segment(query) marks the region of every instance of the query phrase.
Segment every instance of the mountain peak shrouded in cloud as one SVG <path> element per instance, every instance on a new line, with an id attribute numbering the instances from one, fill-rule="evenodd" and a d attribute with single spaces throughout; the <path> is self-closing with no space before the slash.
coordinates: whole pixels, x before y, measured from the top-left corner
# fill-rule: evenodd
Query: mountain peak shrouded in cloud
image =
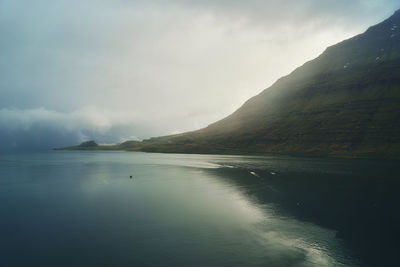
<path id="1" fill-rule="evenodd" d="M 76 1 L 51 1 L 47 0 L 29 1 L 8 1 L 0 1 L 0 56 L 0 148 L 48 148 L 94 139 L 100 143 L 110 143 L 130 139 L 134 136 L 140 139 L 201 128 L 231 113 L 245 101 L 270 85 L 281 76 L 290 72 L 297 66 L 323 52 L 326 47 L 362 31 L 368 26 L 382 19 L 398 7 L 397 1 L 318 1 L 314 0 L 306 1 L 186 1 L 182 0 L 160 1 Z"/>

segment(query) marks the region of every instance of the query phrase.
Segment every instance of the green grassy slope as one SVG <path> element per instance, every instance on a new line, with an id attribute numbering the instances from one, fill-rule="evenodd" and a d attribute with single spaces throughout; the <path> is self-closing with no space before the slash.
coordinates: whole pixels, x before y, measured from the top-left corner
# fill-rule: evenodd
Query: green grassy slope
<path id="1" fill-rule="evenodd" d="M 321 56 L 307 63 L 248 101 L 234 113 L 226 118 L 198 131 L 148 140 L 141 146 L 132 149 L 146 151 L 200 153 L 282 153 L 332 155 L 395 155 L 400 153 L 400 14 L 398 10 L 393 16 L 381 23 L 368 29 L 365 33 L 328 48 Z"/>
<path id="2" fill-rule="evenodd" d="M 330 47 L 320 56 L 298 68 L 289 75 L 280 79 L 273 85 L 248 101 L 233 114 L 201 130 L 170 136 L 149 139 L 142 142 L 120 146 L 119 149 L 157 152 L 252 154 L 267 154 L 271 153 L 317 155 L 399 157 L 400 153 L 400 11 L 397 11 L 392 17 L 377 25 L 370 28 L 364 33 Z"/>

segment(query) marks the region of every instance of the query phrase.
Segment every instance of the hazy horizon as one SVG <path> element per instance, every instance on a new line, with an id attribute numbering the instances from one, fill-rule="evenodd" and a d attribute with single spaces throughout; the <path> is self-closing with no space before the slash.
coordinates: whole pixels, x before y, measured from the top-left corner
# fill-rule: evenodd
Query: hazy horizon
<path id="1" fill-rule="evenodd" d="M 73 144 L 86 140 L 94 139 L 100 143 L 115 143 L 130 139 L 141 139 L 199 129 L 228 115 L 241 106 L 246 100 L 262 91 L 278 79 L 320 54 L 329 46 L 363 32 L 369 27 L 385 19 L 400 7 L 397 1 L 318 1 L 314 0 L 302 1 L 201 1 L 178 0 L 164 1 L 79 1 L 4 1 L 0 2 L 1 61 L 0 66 L 0 149 L 48 148 Z"/>

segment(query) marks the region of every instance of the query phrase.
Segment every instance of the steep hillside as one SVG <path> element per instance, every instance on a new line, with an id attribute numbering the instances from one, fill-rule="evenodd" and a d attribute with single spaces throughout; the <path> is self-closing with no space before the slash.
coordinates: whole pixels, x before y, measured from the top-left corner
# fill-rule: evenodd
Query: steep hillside
<path id="1" fill-rule="evenodd" d="M 161 152 L 212 153 L 236 153 L 240 154 L 253 153 L 280 153 L 328 155 L 360 155 L 393 156 L 400 154 L 400 11 L 397 11 L 393 16 L 381 23 L 370 28 L 362 34 L 328 48 L 321 56 L 307 63 L 248 101 L 234 113 L 226 118 L 198 131 L 146 140 L 140 145 L 135 145 L 129 149 L 135 150 Z"/>
<path id="2" fill-rule="evenodd" d="M 275 153 L 305 155 L 359 156 L 400 157 L 400 10 L 383 22 L 370 28 L 364 33 L 330 47 L 320 56 L 298 68 L 289 75 L 280 79 L 269 88 L 249 100 L 233 114 L 201 130 L 176 135 L 154 138 L 140 142 L 127 142 L 112 148 L 116 149 L 157 152 L 197 153 L 254 154 L 266 154 Z"/>

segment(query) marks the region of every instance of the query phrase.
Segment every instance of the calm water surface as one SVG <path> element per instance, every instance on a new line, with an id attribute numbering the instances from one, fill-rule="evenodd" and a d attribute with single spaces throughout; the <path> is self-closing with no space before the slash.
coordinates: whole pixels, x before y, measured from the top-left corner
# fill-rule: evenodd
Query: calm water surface
<path id="1" fill-rule="evenodd" d="M 89 152 L 56 151 L 39 153 L 9 153 L 0 155 L 0 266 L 214 266 L 362 266 L 363 253 L 368 254 L 368 248 L 360 252 L 352 246 L 353 239 L 346 240 L 347 229 L 337 220 L 325 215 L 322 210 L 331 209 L 333 218 L 352 217 L 347 214 L 336 214 L 346 203 L 335 204 L 334 197 L 326 197 L 329 193 L 344 194 L 343 201 L 361 189 L 352 182 L 348 184 L 342 182 L 353 179 L 364 179 L 367 184 L 381 174 L 380 170 L 389 170 L 396 164 L 361 161 L 200 155 L 180 155 L 115 152 Z M 379 197 L 371 200 L 365 208 L 374 210 L 381 203 Z"/>

